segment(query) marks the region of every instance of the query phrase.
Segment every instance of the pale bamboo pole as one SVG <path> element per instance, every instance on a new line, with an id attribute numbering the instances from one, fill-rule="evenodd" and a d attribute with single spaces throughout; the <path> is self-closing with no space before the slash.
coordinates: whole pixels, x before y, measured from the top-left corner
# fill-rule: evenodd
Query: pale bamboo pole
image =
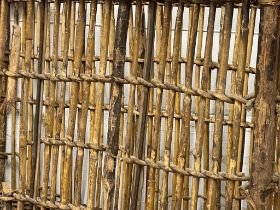
<path id="1" fill-rule="evenodd" d="M 52 41 L 53 46 L 52 59 L 51 74 L 52 76 L 56 76 L 57 69 L 58 65 L 58 49 L 59 35 L 60 13 L 60 2 L 61 1 L 57 0 L 54 3 L 54 13 L 53 34 L 53 43 Z M 51 202 L 55 202 L 56 198 L 56 186 L 57 180 L 58 160 L 59 146 L 57 145 L 52 145 L 51 148 L 51 172 L 50 185 L 51 183 L 50 190 L 50 198 Z M 51 137 L 56 139 L 56 130 L 57 124 L 60 124 L 57 117 L 57 109 L 52 109 L 53 113 L 51 118 L 53 123 L 52 130 L 49 131 L 52 132 Z M 52 81 L 51 86 L 50 106 L 54 106 L 56 102 L 57 88 L 57 83 Z"/>
<path id="2" fill-rule="evenodd" d="M 95 45 L 95 26 L 96 20 L 97 4 L 96 0 L 91 2 L 91 7 L 89 27 L 88 38 L 87 43 L 86 58 L 85 67 L 86 65 L 85 73 L 85 77 L 90 77 L 93 68 L 93 60 Z M 89 105 L 90 87 L 90 82 L 85 80 L 82 85 L 82 91 L 83 95 L 82 100 L 82 106 L 80 115 L 80 119 L 78 125 L 78 138 L 77 143 L 85 143 L 87 117 Z M 77 206 L 81 205 L 81 201 L 82 179 L 82 172 L 84 153 L 84 148 L 78 148 L 76 158 L 75 181 L 75 205 Z"/>
<path id="3" fill-rule="evenodd" d="M 123 169 L 122 192 L 121 201 L 122 199 L 121 209 L 126 209 L 129 204 L 128 196 L 127 195 L 128 187 L 130 187 L 130 182 L 128 182 L 128 177 L 131 176 L 129 172 L 130 172 L 128 168 L 130 164 L 125 160 L 130 157 L 131 145 L 133 138 L 134 131 L 133 127 L 134 115 L 133 110 L 134 112 L 135 98 L 135 93 L 136 85 L 131 83 L 130 87 L 129 102 L 127 117 L 126 137 L 125 140 L 125 149 L 123 165 Z M 141 27 L 142 0 L 137 0 L 136 3 L 136 12 L 135 17 L 136 15 L 135 24 L 135 35 L 133 39 L 133 43 L 132 64 L 130 74 L 130 78 L 131 76 L 135 80 L 137 75 L 136 75 L 138 68 L 138 56 L 140 39 Z"/>
<path id="4" fill-rule="evenodd" d="M 253 43 L 256 14 L 257 9 L 254 6 L 251 10 L 250 18 L 249 23 L 248 42 L 247 46 L 246 63 L 246 68 L 250 67 Z M 240 131 L 238 147 L 237 171 L 238 172 L 242 172 L 243 160 L 244 151 L 245 137 L 246 139 L 245 134 L 246 130 L 242 127 L 240 127 Z M 247 95 L 248 93 L 249 75 L 251 73 L 245 72 L 244 77 L 243 93 L 243 97 Z M 243 103 L 242 107 L 241 116 L 241 123 L 245 122 L 246 121 L 246 117 L 247 111 L 245 106 Z M 235 189 L 236 197 L 240 197 L 239 188 L 241 183 L 236 181 L 235 185 Z M 241 206 L 241 200 L 235 200 L 235 210 L 239 210 Z M 251 134 L 252 136 L 252 131 Z"/>
<path id="5" fill-rule="evenodd" d="M 158 3 L 156 14 L 157 12 L 156 21 L 156 58 L 159 58 L 160 56 L 160 52 L 161 48 L 160 47 L 162 38 L 163 18 L 163 6 L 159 4 Z M 160 175 L 161 171 L 159 169 L 155 169 L 155 188 L 154 209 L 158 209 L 158 205 L 159 201 L 158 199 L 159 195 L 159 189 Z M 158 141 L 157 150 L 158 151 L 159 151 L 156 155 L 156 161 L 159 161 L 160 159 L 160 149 L 161 141 Z M 152 104 L 153 107 L 151 111 L 152 111 L 153 114 L 155 111 L 153 101 Z M 153 135 L 150 140 L 151 142 L 150 147 L 152 148 Z M 152 134 L 154 135 L 155 130 L 153 125 L 152 130 Z M 159 67 L 159 61 L 157 64 L 157 70 Z M 149 173 L 149 170 L 147 170 L 147 173 Z M 154 119 L 154 124 L 155 122 L 155 117 Z M 155 89 L 154 92 L 156 92 Z M 151 151 L 150 154 L 151 156 Z"/>
<path id="6" fill-rule="evenodd" d="M 0 12 L 1 10 L 0 25 L 0 69 L 2 70 L 7 67 L 5 63 L 4 62 L 5 57 L 6 59 L 5 51 L 7 50 L 7 46 L 9 43 L 9 26 L 10 28 L 9 19 L 10 15 L 9 14 L 10 9 L 9 4 L 7 0 L 3 0 L 2 2 L 1 0 L 1 5 Z M 6 122 L 7 116 L 7 112 L 9 108 L 10 107 L 8 103 L 5 103 L 5 100 L 1 101 L 3 96 L 3 99 L 6 93 L 6 78 L 1 76 L 0 77 L 0 151 L 5 153 L 6 149 L 6 129 L 7 125 Z M 0 180 L 1 184 L 4 180 L 5 176 L 5 158 L 1 157 L 0 160 Z"/>
<path id="7" fill-rule="evenodd" d="M 42 188 L 41 193 L 42 201 L 46 201 L 47 197 L 48 189 L 49 176 L 50 166 L 50 145 L 44 145 L 43 160 L 43 165 L 44 165 L 43 169 L 44 173 L 42 174 L 43 178 L 42 183 Z M 46 8 L 45 14 L 46 20 L 45 18 L 46 35 L 45 42 L 46 42 L 44 47 L 45 51 L 45 69 L 44 73 L 46 73 L 50 74 L 50 64 L 49 60 L 47 60 L 50 56 L 50 6 L 48 2 L 46 0 L 45 5 L 45 10 Z M 51 127 L 53 124 L 53 122 L 50 123 L 50 117 L 51 113 L 50 109 L 53 107 L 47 105 L 45 113 L 45 138 L 49 138 L 52 133 L 52 129 Z M 46 79 L 45 88 L 45 100 L 50 101 L 50 81 Z M 42 210 L 45 207 L 41 207 Z"/>
<path id="8" fill-rule="evenodd" d="M 28 99 L 30 85 L 29 78 L 22 78 L 21 92 L 21 96 L 22 100 L 20 111 L 20 134 L 19 138 L 20 150 L 19 148 L 20 161 L 19 166 L 20 164 L 19 172 L 20 176 L 19 183 L 19 194 L 25 194 L 26 186 L 26 173 L 27 147 L 27 143 L 28 121 L 28 107 L 29 97 Z M 31 67 L 31 56 L 33 47 L 34 23 L 34 1 L 27 1 L 26 19 L 31 21 L 31 24 L 27 24 L 25 30 L 26 28 L 26 47 L 24 65 L 23 71 L 30 73 Z M 19 200 L 17 208 L 18 210 L 22 210 L 24 207 L 24 202 L 20 201 Z"/>
<path id="9" fill-rule="evenodd" d="M 106 69 L 107 63 L 107 58 L 109 39 L 110 24 L 112 4 L 111 0 L 107 0 L 109 1 L 104 2 L 103 8 L 102 23 L 102 29 L 101 33 L 102 37 L 101 42 L 101 53 L 100 58 L 99 73 L 101 76 L 105 76 Z M 98 145 L 100 141 L 101 120 L 103 119 L 103 110 L 102 110 L 104 102 L 104 85 L 103 81 L 98 83 L 98 88 L 96 94 L 96 98 L 99 100 L 96 100 L 96 107 L 94 115 L 94 126 L 93 135 L 91 139 L 90 138 L 90 143 Z M 88 198 L 88 202 L 87 208 L 90 209 L 94 208 L 94 204 L 95 200 L 94 194 L 96 187 L 97 168 L 98 158 L 98 150 L 90 150 L 89 159 L 89 163 Z"/>
<path id="10" fill-rule="evenodd" d="M 119 143 L 119 137 L 120 115 L 122 99 L 122 93 L 123 85 L 116 82 L 114 78 L 124 78 L 124 59 L 126 54 L 126 50 L 127 30 L 128 30 L 131 2 L 129 1 L 120 1 L 119 5 L 117 22 L 116 25 L 116 30 L 114 47 L 113 62 L 114 66 L 112 74 L 113 81 L 112 82 L 110 102 L 108 133 L 107 139 L 108 149 L 108 153 L 105 154 L 104 170 L 103 187 L 104 185 L 103 200 L 103 209 L 113 209 L 113 202 L 115 187 L 115 179 L 116 161 L 113 157 L 117 155 Z"/>
<path id="11" fill-rule="evenodd" d="M 256 94 L 255 105 L 255 117 L 254 136 L 251 175 L 252 177 L 249 189 L 250 195 L 256 209 L 261 210 L 267 209 L 268 205 L 268 199 L 273 190 L 268 190 L 271 183 L 271 178 L 273 171 L 273 166 L 272 162 L 274 158 L 274 152 L 273 152 L 275 137 L 275 120 L 276 100 L 275 100 L 277 92 L 277 62 L 279 50 L 278 48 L 279 34 L 279 7 L 271 5 L 260 5 L 260 28 L 258 46 L 258 54 L 256 74 L 256 83 L 255 90 Z"/>
<path id="12" fill-rule="evenodd" d="M 190 180 L 189 176 L 184 176 L 186 177 L 183 177 L 183 209 L 185 209 L 189 208 L 189 190 L 190 184 L 189 186 Z M 190 5 L 189 9 L 188 22 L 188 40 L 187 47 L 188 47 L 190 42 L 191 36 L 190 36 L 192 24 L 193 14 L 193 5 Z M 185 145 L 186 145 L 185 164 L 183 167 L 188 168 L 190 167 L 190 153 L 190 138 L 187 138 L 186 141 Z M 180 152 L 179 150 L 178 159 L 178 166 L 179 164 Z M 182 116 L 182 121 L 181 126 L 183 126 L 183 118 Z M 182 135 L 185 135 L 182 130 L 181 136 Z M 181 145 L 179 141 L 179 147 L 181 147 Z M 183 99 L 183 104 L 184 102 L 184 97 Z M 181 184 L 179 185 L 176 186 L 181 186 Z M 180 202 L 181 202 L 182 199 L 180 199 Z M 181 203 L 178 204 L 182 205 L 181 204 Z M 183 111 L 184 113 L 184 108 Z M 181 137 L 179 138 L 181 139 Z"/>
<path id="13" fill-rule="evenodd" d="M 159 61 L 158 78 L 159 82 L 163 83 L 164 81 L 165 70 L 167 54 L 167 48 L 169 36 L 170 24 L 172 5 L 171 3 L 165 3 L 164 6 L 164 13 L 163 28 L 161 40 L 160 45 L 161 50 L 159 56 Z M 156 162 L 156 158 L 160 151 L 158 151 L 158 144 L 160 140 L 161 117 L 161 113 L 162 101 L 163 90 L 161 88 L 157 88 L 156 103 L 155 113 L 154 136 L 152 144 L 151 153 L 151 160 L 155 162 Z M 154 202 L 157 202 L 157 196 L 154 195 L 156 190 L 155 187 L 154 183 L 155 175 L 155 170 L 152 166 L 149 169 L 148 185 L 147 189 L 148 193 L 146 208 L 147 209 L 154 209 Z M 165 185 L 167 185 L 166 181 Z"/>
<path id="14" fill-rule="evenodd" d="M 75 14 L 75 11 L 73 11 L 73 7 L 72 0 L 66 1 L 68 0 L 64 0 L 63 5 L 62 14 L 61 37 L 61 43 L 62 65 L 61 65 L 59 73 L 61 77 L 66 77 L 67 73 L 68 61 L 69 45 L 69 41 L 73 36 L 73 32 L 69 30 L 73 23 L 73 14 Z M 55 139 L 65 138 L 65 107 L 66 87 L 66 83 L 65 81 L 61 81 L 61 86 L 60 97 L 59 101 L 60 101 L 58 109 L 57 118 L 58 123 L 56 125 L 55 132 L 54 130 L 54 135 Z M 62 179 L 63 181 L 64 156 L 65 158 L 65 146 L 60 146 L 60 194 L 62 194 L 63 190 Z"/>
<path id="15" fill-rule="evenodd" d="M 21 36 L 20 27 L 16 23 L 13 27 L 12 43 L 10 56 L 9 63 L 10 63 L 9 70 L 12 73 L 17 73 L 18 71 L 19 64 L 20 60 L 20 56 Z M 15 133 L 16 113 L 16 106 L 12 110 L 12 128 L 11 132 L 12 144 L 12 155 L 11 176 L 11 189 L 15 191 L 16 183 L 16 176 L 15 171 L 16 173 L 15 146 Z M 17 79 L 12 77 L 8 77 L 7 86 L 7 90 L 6 101 L 14 106 L 17 94 Z"/>
<path id="16" fill-rule="evenodd" d="M 85 24 L 85 2 L 86 1 L 82 0 L 79 2 L 78 15 L 76 35 L 76 41 L 74 55 L 74 60 L 72 76 L 75 77 L 79 76 L 81 65 L 83 53 L 84 44 Z M 62 204 L 66 204 L 70 201 L 71 203 L 71 196 L 69 196 L 70 192 L 72 191 L 70 182 L 73 180 L 68 178 L 71 177 L 72 171 L 71 160 L 72 162 L 72 148 L 66 145 L 65 150 L 65 156 L 63 174 L 63 178 L 62 183 L 63 187 L 63 191 L 61 195 L 61 200 Z M 78 81 L 71 81 L 71 95 L 70 102 L 69 115 L 68 122 L 67 137 L 66 137 L 68 141 L 73 142 L 74 140 L 74 133 L 76 121 L 76 116 L 78 100 L 78 91 L 79 85 Z M 76 196 L 74 204 L 78 205 L 79 200 Z"/>
<path id="17" fill-rule="evenodd" d="M 228 61 L 231 32 L 232 23 L 233 9 L 233 3 L 228 1 L 225 5 L 224 27 L 223 27 L 220 52 L 220 67 L 218 72 L 217 81 L 217 85 L 216 92 L 219 94 L 224 94 L 226 84 L 225 84 L 227 72 Z M 221 154 L 222 139 L 223 129 L 223 124 L 224 102 L 217 99 L 215 107 L 215 123 L 214 134 L 212 154 L 212 170 L 215 174 L 220 170 Z M 209 190 L 208 195 L 207 205 L 212 210 L 217 203 L 217 192 L 220 188 L 218 187 L 219 185 L 218 181 L 213 179 L 209 179 Z"/>
<path id="18" fill-rule="evenodd" d="M 30 193 L 31 197 L 36 198 L 39 193 L 39 189 L 41 172 L 40 168 L 41 150 L 41 138 L 42 116 L 43 98 L 44 86 L 44 82 L 45 81 L 41 80 L 37 82 L 36 106 L 34 122 L 34 126 L 38 128 L 34 130 L 34 136 L 33 153 L 35 158 L 32 166 L 33 170 L 32 178 L 34 181 L 34 186 L 31 186 L 31 190 Z M 45 12 L 48 8 L 45 5 L 45 0 L 42 0 L 37 6 L 37 24 L 38 24 L 36 33 L 37 35 L 36 44 L 38 56 L 38 73 L 42 73 L 44 66 L 44 46 L 46 42 L 44 41 L 45 35 Z M 38 208 L 34 205 L 30 204 L 30 209 L 36 210 L 34 209 Z"/>

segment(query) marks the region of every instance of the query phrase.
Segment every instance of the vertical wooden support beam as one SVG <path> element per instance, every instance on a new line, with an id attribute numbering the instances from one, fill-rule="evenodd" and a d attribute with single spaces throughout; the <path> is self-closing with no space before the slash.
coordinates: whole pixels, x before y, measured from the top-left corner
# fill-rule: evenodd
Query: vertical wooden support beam
<path id="1" fill-rule="evenodd" d="M 258 49 L 258 56 L 256 74 L 256 85 L 255 89 L 256 93 L 255 110 L 255 119 L 252 166 L 252 178 L 250 188 L 250 195 L 254 204 L 256 209 L 261 210 L 265 209 L 267 205 L 267 199 L 273 190 L 273 186 L 271 184 L 273 169 L 273 147 L 275 139 L 276 128 L 275 127 L 276 90 L 277 78 L 277 58 L 278 46 L 277 42 L 279 30 L 278 27 L 278 23 L 279 7 L 271 5 L 262 5 L 260 9 L 261 10 L 260 15 L 261 18 L 260 23 L 260 31 Z"/>
<path id="2" fill-rule="evenodd" d="M 108 137 L 107 136 L 108 146 L 108 152 L 105 157 L 104 170 L 104 177 L 103 184 L 104 190 L 103 203 L 104 201 L 103 209 L 113 209 L 114 205 L 113 205 L 115 186 L 115 179 L 116 161 L 113 156 L 116 156 L 118 151 L 119 135 L 120 117 L 122 97 L 122 93 L 123 85 L 117 82 L 116 78 L 124 78 L 124 69 L 126 50 L 127 33 L 129 21 L 129 16 L 130 12 L 131 2 L 123 0 L 119 5 L 115 39 L 113 57 L 113 64 L 112 81 L 110 103 Z"/>

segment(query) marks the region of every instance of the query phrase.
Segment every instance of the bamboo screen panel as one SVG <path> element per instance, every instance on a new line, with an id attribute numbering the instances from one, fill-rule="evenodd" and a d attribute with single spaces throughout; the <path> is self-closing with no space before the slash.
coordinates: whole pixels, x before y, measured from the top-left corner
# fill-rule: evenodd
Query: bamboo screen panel
<path id="1" fill-rule="evenodd" d="M 280 86 L 277 77 L 279 8 L 277 0 L 255 1 L 196 1 L 118 1 L 106 0 L 102 1 L 42 0 L 15 1 L 1 0 L 0 27 L 0 148 L 1 209 L 14 209 L 77 209 L 192 209 L 280 209 L 280 197 L 277 185 L 280 170 L 278 134 L 279 120 L 278 93 Z"/>

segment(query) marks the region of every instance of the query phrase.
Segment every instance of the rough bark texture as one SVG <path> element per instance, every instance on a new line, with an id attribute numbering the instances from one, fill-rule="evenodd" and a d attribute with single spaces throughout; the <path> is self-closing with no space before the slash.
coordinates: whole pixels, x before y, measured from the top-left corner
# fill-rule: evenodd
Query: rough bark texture
<path id="1" fill-rule="evenodd" d="M 256 78 L 256 84 L 255 88 L 256 92 L 255 111 L 255 120 L 252 166 L 252 180 L 250 188 L 250 193 L 256 209 L 263 210 L 268 204 L 268 197 L 273 191 L 274 186 L 272 185 L 273 161 L 274 152 L 272 152 L 275 138 L 275 114 L 276 98 L 277 60 L 278 46 L 277 42 L 279 34 L 278 23 L 279 8 L 272 6 L 261 6 L 261 12 L 260 31 L 258 55 Z"/>
<path id="2" fill-rule="evenodd" d="M 107 141 L 108 147 L 108 152 L 105 156 L 105 163 L 103 185 L 104 183 L 104 194 L 103 209 L 113 209 L 114 205 L 113 206 L 115 183 L 115 177 L 116 161 L 113 156 L 116 156 L 118 151 L 119 137 L 120 115 L 121 111 L 122 89 L 123 85 L 119 83 L 115 79 L 116 77 L 120 78 L 124 78 L 124 69 L 126 50 L 127 32 L 129 20 L 129 14 L 131 5 L 131 1 L 124 1 L 120 1 L 118 13 L 118 17 L 116 25 L 116 29 L 114 49 L 113 56 L 113 67 L 112 78 L 110 103 L 109 120 L 109 124 Z"/>

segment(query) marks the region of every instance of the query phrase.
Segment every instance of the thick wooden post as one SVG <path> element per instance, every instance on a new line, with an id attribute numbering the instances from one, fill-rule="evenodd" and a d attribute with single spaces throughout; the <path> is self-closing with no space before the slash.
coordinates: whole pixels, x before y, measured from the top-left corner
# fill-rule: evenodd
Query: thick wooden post
<path id="1" fill-rule="evenodd" d="M 276 130 L 275 125 L 276 88 L 277 78 L 277 58 L 278 46 L 277 42 L 279 32 L 278 29 L 278 23 L 279 7 L 270 5 L 263 5 L 261 8 L 261 13 L 259 43 L 256 78 L 256 85 L 255 89 L 256 93 L 255 110 L 255 116 L 254 139 L 252 159 L 252 177 L 250 189 L 250 194 L 256 209 L 260 210 L 265 209 L 268 203 L 267 199 L 273 191 L 273 186 L 271 182 L 273 170 L 273 147 L 275 139 Z"/>

